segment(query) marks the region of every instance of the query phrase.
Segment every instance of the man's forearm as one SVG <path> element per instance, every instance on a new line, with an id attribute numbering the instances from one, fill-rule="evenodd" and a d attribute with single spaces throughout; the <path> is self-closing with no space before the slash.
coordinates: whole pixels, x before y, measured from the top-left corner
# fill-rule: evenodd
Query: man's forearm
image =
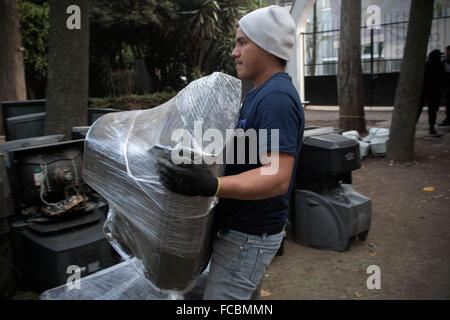
<path id="1" fill-rule="evenodd" d="M 242 200 L 255 200 L 264 199 L 281 195 L 283 195 L 288 189 L 290 181 L 290 176 L 286 179 L 281 179 L 274 175 L 261 175 L 261 168 L 256 168 L 237 175 L 227 176 L 220 178 L 220 188 L 217 197 L 230 198 Z"/>
<path id="2" fill-rule="evenodd" d="M 176 165 L 165 159 L 159 159 L 157 163 L 158 172 L 160 176 L 160 181 L 165 187 L 173 192 L 190 196 L 195 196 L 199 195 L 208 197 L 215 196 L 223 198 L 230 198 L 242 200 L 254 200 L 265 199 L 285 194 L 289 188 L 295 157 L 286 153 L 280 153 L 279 156 L 269 157 L 264 158 L 269 160 L 268 164 L 258 168 L 246 171 L 236 175 L 225 176 L 219 179 L 211 175 L 211 172 L 206 167 L 200 166 L 183 167 Z"/>

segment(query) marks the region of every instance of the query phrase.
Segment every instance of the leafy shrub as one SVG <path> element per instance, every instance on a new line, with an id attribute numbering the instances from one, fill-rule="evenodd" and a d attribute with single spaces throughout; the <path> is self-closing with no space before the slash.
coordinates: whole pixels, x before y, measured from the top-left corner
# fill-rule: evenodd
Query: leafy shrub
<path id="1" fill-rule="evenodd" d="M 49 13 L 49 6 L 47 2 L 45 2 L 41 5 L 25 1 L 20 1 L 17 3 L 21 28 L 22 42 L 24 49 L 24 54 L 25 69 L 31 73 L 37 74 L 45 79 L 47 70 L 48 62 L 47 56 L 48 50 Z"/>
<path id="2" fill-rule="evenodd" d="M 172 98 L 178 93 L 174 91 L 168 92 L 158 92 L 153 94 L 137 95 L 128 95 L 115 97 L 93 98 L 89 98 L 89 106 L 92 108 L 112 108 L 122 110 L 138 110 L 149 109 L 160 105 L 166 102 Z"/>

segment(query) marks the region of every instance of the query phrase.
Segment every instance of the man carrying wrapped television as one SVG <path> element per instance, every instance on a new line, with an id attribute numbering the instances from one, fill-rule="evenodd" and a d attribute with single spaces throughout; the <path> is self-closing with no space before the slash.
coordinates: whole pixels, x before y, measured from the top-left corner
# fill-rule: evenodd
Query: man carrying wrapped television
<path id="1" fill-rule="evenodd" d="M 254 87 L 246 96 L 241 110 L 237 129 L 245 133 L 251 130 L 257 134 L 257 144 L 256 148 L 259 157 L 255 163 L 250 160 L 251 141 L 245 145 L 245 160 L 243 164 L 233 161 L 226 164 L 225 176 L 221 177 L 213 177 L 209 170 L 200 165 L 176 165 L 172 162 L 161 159 L 158 164 L 161 181 L 170 191 L 191 196 L 220 197 L 214 216 L 214 228 L 215 234 L 207 281 L 203 299 L 249 299 L 261 280 L 265 270 L 281 245 L 287 221 L 289 198 L 292 189 L 303 137 L 304 115 L 300 99 L 290 77 L 285 71 L 286 62 L 292 57 L 295 38 L 295 21 L 286 9 L 278 6 L 271 6 L 256 10 L 244 16 L 238 23 L 236 33 L 236 44 L 232 53 L 239 78 L 253 81 Z"/>

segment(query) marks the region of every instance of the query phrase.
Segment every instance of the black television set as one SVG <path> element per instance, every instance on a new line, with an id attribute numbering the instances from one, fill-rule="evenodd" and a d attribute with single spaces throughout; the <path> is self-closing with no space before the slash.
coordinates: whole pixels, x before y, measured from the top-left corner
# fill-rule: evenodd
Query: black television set
<path id="1" fill-rule="evenodd" d="M 3 153 L 5 157 L 5 165 L 9 183 L 11 190 L 17 190 L 16 182 L 13 178 L 13 174 L 11 166 L 12 166 L 9 160 L 9 152 L 13 150 L 30 147 L 49 144 L 60 142 L 64 139 L 65 135 L 61 134 L 59 135 L 55 135 L 45 136 L 23 139 L 8 141 L 0 143 L 0 153 Z"/>
<path id="2" fill-rule="evenodd" d="M 8 141 L 0 143 L 0 152 L 5 153 L 6 157 L 6 164 L 7 168 L 9 167 L 8 162 L 9 164 L 8 157 L 8 152 L 12 150 L 30 147 L 49 144 L 55 143 L 59 142 L 63 140 L 65 136 L 63 133 L 59 135 L 54 135 L 42 136 L 16 140 Z"/>
<path id="3" fill-rule="evenodd" d="M 90 126 L 81 126 L 77 127 L 72 127 L 71 134 L 71 136 L 72 140 L 83 139 L 86 137 L 87 133 L 89 130 Z"/>
<path id="4" fill-rule="evenodd" d="M 12 191 L 15 213 L 11 219 L 11 236 L 14 253 L 13 263 L 17 272 L 16 275 L 21 287 L 39 292 L 67 283 L 67 268 L 74 265 L 81 267 L 81 277 L 109 267 L 116 263 L 117 257 L 102 231 L 105 219 L 105 205 L 98 202 L 86 184 L 82 183 L 82 155 L 85 141 L 81 139 L 16 149 L 9 151 L 16 188 Z"/>
<path id="5" fill-rule="evenodd" d="M 10 135 L 8 131 L 7 121 L 9 118 L 37 113 L 41 113 L 45 112 L 46 103 L 46 99 L 39 99 L 35 100 L 27 100 L 9 101 L 5 101 L 1 102 L 2 116 L 5 133 L 6 141 Z M 87 121 L 88 126 L 92 125 L 96 120 L 105 114 L 112 112 L 118 112 L 123 111 L 118 109 L 110 108 L 88 108 Z"/>
<path id="6" fill-rule="evenodd" d="M 84 140 L 80 139 L 17 149 L 9 151 L 9 158 L 11 165 L 11 185 L 15 209 L 16 213 L 21 213 L 22 209 L 27 207 L 44 205 L 46 202 L 51 203 L 57 202 L 65 198 L 70 190 L 67 188 L 78 188 L 81 183 L 82 178 L 81 173 L 82 167 Z"/>
<path id="7" fill-rule="evenodd" d="M 120 110 L 112 108 L 88 108 L 88 124 L 89 126 L 93 124 L 97 119 L 104 115 L 108 113 L 115 112 L 119 112 L 123 110 Z"/>
<path id="8" fill-rule="evenodd" d="M 22 139 L 12 140 L 14 141 L 8 141 L 0 143 L 0 152 L 7 152 L 11 150 L 42 145 L 60 142 L 65 136 L 63 133 L 58 135 L 52 135 L 35 137 Z"/>
<path id="9" fill-rule="evenodd" d="M 44 135 L 45 119 L 45 112 L 38 113 L 34 113 L 30 114 L 11 117 L 7 118 L 6 121 L 5 140 L 8 141 L 36 137 Z"/>
<path id="10" fill-rule="evenodd" d="M 3 121 L 3 125 L 5 132 L 5 136 L 9 135 L 8 134 L 8 129 L 6 124 L 6 120 L 11 117 L 13 117 L 35 113 L 45 112 L 46 99 L 40 99 L 36 100 L 27 100 L 9 101 L 5 101 L 1 102 L 2 117 Z"/>

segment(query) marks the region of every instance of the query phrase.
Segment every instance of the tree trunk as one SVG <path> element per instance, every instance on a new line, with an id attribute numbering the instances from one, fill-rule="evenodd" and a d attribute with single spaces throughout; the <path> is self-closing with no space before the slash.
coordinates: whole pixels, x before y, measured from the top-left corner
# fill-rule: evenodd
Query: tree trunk
<path id="1" fill-rule="evenodd" d="M 49 19 L 50 23 L 49 34 L 49 52 L 45 130 L 45 134 L 66 134 L 66 139 L 70 139 L 72 126 L 83 126 L 87 124 L 89 60 L 89 45 L 88 0 L 50 0 L 50 8 Z M 79 16 L 75 10 L 67 12 L 70 5 L 78 6 L 80 10 Z M 77 19 L 80 23 L 79 28 L 75 27 Z"/>
<path id="2" fill-rule="evenodd" d="M 20 26 L 16 0 L 0 0 L 0 87 L 0 101 L 15 100 L 26 100 L 26 89 L 23 56 L 22 40 L 20 30 Z M 4 133 L 3 123 L 0 112 L 0 133 Z"/>
<path id="3" fill-rule="evenodd" d="M 341 5 L 341 17 L 340 40 L 337 81 L 338 87 L 338 100 L 340 108 L 340 127 L 344 130 L 356 130 L 360 133 L 367 132 L 364 114 L 364 98 L 363 77 L 361 63 L 360 33 L 361 13 L 361 0 L 344 0 Z"/>
<path id="4" fill-rule="evenodd" d="M 401 68 L 394 103 L 394 109 L 391 124 L 389 141 L 387 147 L 387 156 L 392 159 L 402 161 L 410 161 L 414 159 L 414 147 L 415 127 L 417 112 L 420 101 L 420 96 L 423 83 L 424 71 L 424 65 L 429 36 L 431 28 L 434 0 L 412 0 L 406 40 Z"/>

